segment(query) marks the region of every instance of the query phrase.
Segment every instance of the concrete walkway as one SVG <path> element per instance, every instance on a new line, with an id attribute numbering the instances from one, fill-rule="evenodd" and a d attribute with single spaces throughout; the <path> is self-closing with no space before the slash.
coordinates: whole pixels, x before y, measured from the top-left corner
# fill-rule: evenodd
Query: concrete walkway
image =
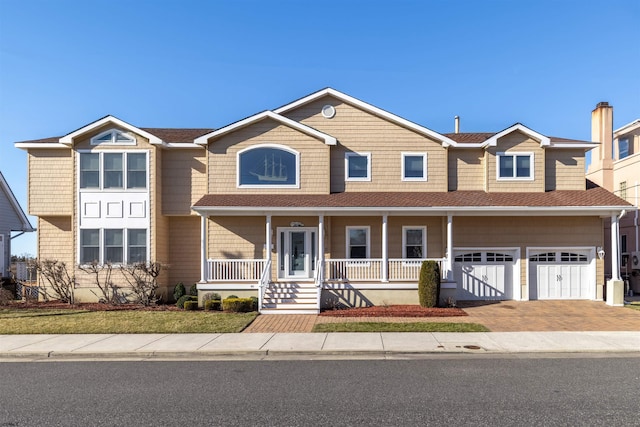
<path id="1" fill-rule="evenodd" d="M 296 356 L 312 358 L 327 357 L 343 357 L 392 358 L 424 355 L 460 353 L 487 354 L 566 353 L 623 353 L 640 357 L 640 332 L 494 332 L 490 333 L 279 333 L 227 334 L 192 334 L 56 335 L 0 335 L 0 360 L 58 360 L 109 359 L 206 359 L 251 357 L 255 358 Z"/>

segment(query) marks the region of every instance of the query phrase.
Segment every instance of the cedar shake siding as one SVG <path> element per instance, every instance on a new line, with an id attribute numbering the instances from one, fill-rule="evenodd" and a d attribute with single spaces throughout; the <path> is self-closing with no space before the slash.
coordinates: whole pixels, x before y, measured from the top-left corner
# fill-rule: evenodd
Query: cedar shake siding
<path id="1" fill-rule="evenodd" d="M 168 150 L 163 152 L 161 174 L 162 172 L 162 214 L 167 215 L 195 215 L 190 206 L 196 203 L 202 195 L 207 193 L 206 156 L 206 149 L 195 149 Z"/>
<path id="2" fill-rule="evenodd" d="M 37 216 L 72 215 L 74 207 L 73 202 L 74 198 L 75 178 L 72 152 L 55 149 L 30 149 L 28 155 L 28 171 L 29 179 L 28 206 L 29 214 Z"/>
<path id="3" fill-rule="evenodd" d="M 168 287 L 175 286 L 178 282 L 182 282 L 187 288 L 200 280 L 200 218 L 195 216 L 190 216 L 180 217 L 174 216 L 168 218 L 169 226 L 169 234 L 168 245 L 170 265 L 168 270 L 169 280 Z"/>
<path id="4" fill-rule="evenodd" d="M 449 148 L 448 153 L 448 177 L 449 191 L 467 191 L 484 190 L 486 181 L 484 164 L 485 158 L 483 149 L 459 149 Z"/>
<path id="5" fill-rule="evenodd" d="M 543 192 L 545 189 L 545 149 L 541 148 L 540 143 L 519 132 L 514 132 L 499 139 L 496 147 L 491 147 L 486 150 L 485 159 L 487 169 L 486 178 L 487 185 L 485 189 L 489 192 Z M 520 153 L 533 153 L 534 161 L 531 166 L 533 173 L 533 180 L 524 179 L 522 180 L 510 179 L 498 180 L 497 176 L 498 158 L 497 153 L 517 154 Z"/>
<path id="6" fill-rule="evenodd" d="M 583 151 L 568 149 L 559 149 L 555 150 L 545 150 L 545 191 L 560 190 L 585 190 L 585 185 L 584 173 L 585 167 L 585 159 Z"/>

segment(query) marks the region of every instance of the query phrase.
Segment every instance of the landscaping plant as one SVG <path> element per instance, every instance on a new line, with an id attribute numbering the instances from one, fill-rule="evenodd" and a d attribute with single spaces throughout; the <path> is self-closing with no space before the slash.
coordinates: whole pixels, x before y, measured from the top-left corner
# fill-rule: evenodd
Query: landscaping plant
<path id="1" fill-rule="evenodd" d="M 440 271 L 438 263 L 434 261 L 427 260 L 422 263 L 419 280 L 419 302 L 422 307 L 435 307 L 439 304 L 440 282 Z"/>
<path id="2" fill-rule="evenodd" d="M 55 260 L 46 259 L 44 260 L 37 260 L 35 264 L 36 269 L 41 276 L 46 280 L 49 285 L 48 287 L 56 294 L 52 297 L 65 303 L 74 304 L 75 300 L 74 290 L 76 285 L 76 280 L 74 275 L 69 273 L 65 263 Z M 41 290 L 43 298 L 46 302 L 49 298 L 47 287 L 42 287 Z"/>
<path id="3" fill-rule="evenodd" d="M 177 301 L 183 296 L 186 294 L 185 285 L 181 282 L 175 286 L 173 293 L 174 300 Z"/>

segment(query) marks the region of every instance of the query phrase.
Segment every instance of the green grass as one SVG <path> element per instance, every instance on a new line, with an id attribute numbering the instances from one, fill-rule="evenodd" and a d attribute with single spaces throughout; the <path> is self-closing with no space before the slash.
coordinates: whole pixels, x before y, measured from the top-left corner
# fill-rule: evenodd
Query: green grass
<path id="1" fill-rule="evenodd" d="M 313 332 L 489 332 L 489 329 L 480 324 L 472 323 L 423 322 L 409 323 L 364 322 L 346 322 L 344 323 L 321 323 L 314 326 Z"/>
<path id="2" fill-rule="evenodd" d="M 39 309 L 0 309 L 0 334 L 73 334 L 158 333 L 227 333 L 240 332 L 254 320 L 258 313 L 215 313 L 200 311 L 137 311 L 131 310 L 109 311 L 102 311 Z"/>

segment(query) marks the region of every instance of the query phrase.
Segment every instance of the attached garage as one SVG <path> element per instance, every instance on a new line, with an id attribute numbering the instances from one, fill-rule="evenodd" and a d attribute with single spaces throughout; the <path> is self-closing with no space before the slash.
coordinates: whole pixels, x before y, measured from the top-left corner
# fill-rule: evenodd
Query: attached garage
<path id="1" fill-rule="evenodd" d="M 457 300 L 509 300 L 514 298 L 514 288 L 519 286 L 517 262 L 518 258 L 518 251 L 514 249 L 459 249 L 454 252 L 454 276 L 457 283 Z"/>
<path id="2" fill-rule="evenodd" d="M 595 268 L 594 249 L 574 248 L 564 249 L 540 249 L 530 250 L 528 255 L 529 269 L 529 299 L 595 299 L 596 295 L 595 284 Z"/>

